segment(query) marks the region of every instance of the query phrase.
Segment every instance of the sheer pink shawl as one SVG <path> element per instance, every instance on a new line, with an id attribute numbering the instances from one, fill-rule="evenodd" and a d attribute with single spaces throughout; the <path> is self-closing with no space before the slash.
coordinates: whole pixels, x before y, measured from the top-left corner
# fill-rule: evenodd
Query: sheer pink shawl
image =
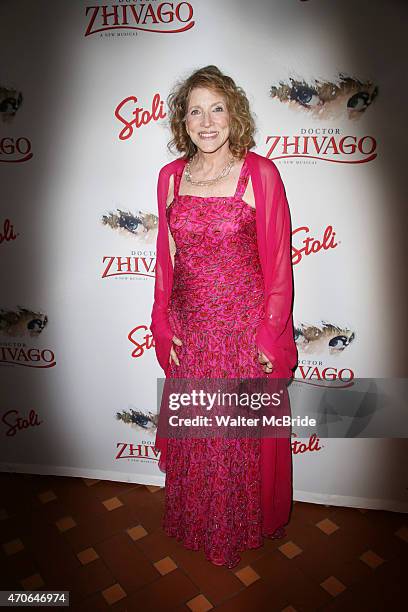
<path id="1" fill-rule="evenodd" d="M 274 365 L 273 376 L 277 378 L 291 378 L 297 362 L 297 351 L 293 333 L 293 278 L 291 258 L 291 225 L 289 209 L 284 186 L 278 169 L 274 162 L 250 150 L 246 157 L 254 191 L 256 210 L 256 225 L 258 249 L 265 285 L 264 299 L 265 315 L 263 322 L 257 327 L 256 338 L 258 349 L 263 352 Z M 179 158 L 167 164 L 160 170 L 157 189 L 159 223 L 156 250 L 156 271 L 154 297 L 150 329 L 154 339 L 156 355 L 159 363 L 167 377 L 173 335 L 168 316 L 168 307 L 173 281 L 173 267 L 170 254 L 166 213 L 166 205 L 170 176 L 175 173 L 182 173 L 186 160 Z"/>

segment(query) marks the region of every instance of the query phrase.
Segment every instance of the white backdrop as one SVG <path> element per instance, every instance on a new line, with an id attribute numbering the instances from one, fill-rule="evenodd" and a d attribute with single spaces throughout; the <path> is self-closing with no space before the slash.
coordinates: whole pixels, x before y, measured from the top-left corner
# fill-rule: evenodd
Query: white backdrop
<path id="1" fill-rule="evenodd" d="M 1 444 L 0 469 L 160 484 L 165 484 L 153 447 L 154 425 L 148 418 L 147 429 L 141 428 L 141 416 L 156 413 L 156 378 L 161 375 L 148 329 L 153 298 L 157 212 L 156 185 L 158 170 L 173 156 L 165 149 L 169 136 L 164 102 L 174 83 L 203 65 L 216 64 L 246 90 L 257 121 L 257 152 L 275 160 L 284 181 L 292 214 L 295 286 L 295 323 L 298 330 L 299 364 L 294 385 L 295 399 L 306 396 L 308 383 L 336 378 L 406 377 L 406 354 L 403 219 L 404 142 L 399 130 L 405 123 L 403 3 L 279 0 L 194 0 L 186 2 L 42 0 L 1 2 L 0 145 L 1 200 L 0 241 L 2 294 L 0 304 Z M 307 501 L 407 511 L 406 440 L 352 439 L 294 440 L 294 498 Z M 317 328 L 318 340 L 309 339 Z"/>

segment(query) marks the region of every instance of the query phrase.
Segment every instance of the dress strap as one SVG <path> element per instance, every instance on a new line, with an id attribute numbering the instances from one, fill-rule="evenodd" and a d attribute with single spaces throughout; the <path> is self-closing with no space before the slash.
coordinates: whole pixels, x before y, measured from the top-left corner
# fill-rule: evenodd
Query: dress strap
<path id="1" fill-rule="evenodd" d="M 250 173 L 248 165 L 245 159 L 241 170 L 237 185 L 236 191 L 234 197 L 237 198 L 242 198 L 245 192 L 248 182 Z"/>

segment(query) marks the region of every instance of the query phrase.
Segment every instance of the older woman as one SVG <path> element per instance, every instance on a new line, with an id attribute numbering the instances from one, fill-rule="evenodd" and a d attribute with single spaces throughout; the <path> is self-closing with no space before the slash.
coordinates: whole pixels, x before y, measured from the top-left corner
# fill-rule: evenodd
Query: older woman
<path id="1" fill-rule="evenodd" d="M 255 127 L 245 92 L 215 66 L 208 66 L 193 73 L 170 94 L 168 104 L 173 139 L 170 144 L 183 155 L 161 169 L 158 184 L 159 223 L 155 291 L 151 329 L 159 362 L 168 379 L 248 378 L 291 378 L 297 359 L 292 320 L 292 275 L 290 241 L 290 216 L 283 184 L 275 163 L 249 150 L 255 146 L 253 135 Z M 159 467 L 166 472 L 166 495 L 163 525 L 165 532 L 183 542 L 185 546 L 196 550 L 202 547 L 208 560 L 215 564 L 233 567 L 239 562 L 241 550 L 262 546 L 263 536 L 283 537 L 291 506 L 291 454 L 289 438 L 201 438 L 169 439 L 156 435 L 156 446 L 161 452 Z"/>

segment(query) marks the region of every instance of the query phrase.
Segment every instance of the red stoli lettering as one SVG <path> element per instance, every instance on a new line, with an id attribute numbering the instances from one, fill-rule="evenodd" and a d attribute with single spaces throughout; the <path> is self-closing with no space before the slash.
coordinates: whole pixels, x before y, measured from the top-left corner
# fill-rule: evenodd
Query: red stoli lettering
<path id="1" fill-rule="evenodd" d="M 143 331 L 147 331 L 149 328 L 145 325 L 140 325 L 136 327 L 129 333 L 128 338 L 135 346 L 135 348 L 132 353 L 132 357 L 138 358 L 143 355 L 145 350 L 151 349 L 154 345 L 153 337 L 151 333 L 144 334 L 143 338 L 143 342 L 139 342 L 132 336 L 138 332 L 139 330 Z"/>
<path id="2" fill-rule="evenodd" d="M 137 129 L 143 125 L 147 125 L 151 121 L 157 121 L 166 117 L 166 113 L 164 111 L 164 101 L 160 100 L 160 96 L 157 92 L 153 98 L 150 111 L 139 107 L 133 108 L 139 99 L 134 96 L 129 96 L 119 103 L 115 110 L 115 117 L 125 125 L 125 126 L 119 134 L 119 139 L 126 140 L 133 135 L 134 127 Z M 131 120 L 127 120 L 121 113 L 123 107 L 125 106 L 130 110 L 129 114 L 135 117 Z"/>
<path id="3" fill-rule="evenodd" d="M 10 410 L 5 413 L 2 418 L 2 421 L 8 428 L 5 433 L 8 436 L 13 436 L 20 430 L 26 429 L 34 426 L 38 426 L 44 421 L 39 421 L 39 416 L 34 410 L 30 410 L 29 414 L 27 418 L 19 416 L 19 412 L 16 410 Z"/>
<path id="4" fill-rule="evenodd" d="M 323 249 L 326 250 L 333 249 L 337 247 L 339 243 L 335 241 L 335 233 L 332 226 L 328 225 L 325 230 L 321 241 L 318 239 L 311 236 L 304 238 L 303 243 L 304 247 L 298 248 L 292 245 L 292 262 L 294 266 L 302 260 L 303 255 L 307 256 L 313 253 L 317 253 Z M 306 226 L 296 228 L 292 233 L 293 237 L 301 232 L 310 233 L 310 228 Z"/>
<path id="5" fill-rule="evenodd" d="M 0 234 L 0 244 L 13 240 L 15 240 L 18 234 L 15 234 L 14 231 L 13 225 L 11 224 L 9 219 L 5 219 L 4 222 L 3 226 L 3 230 Z"/>
<path id="6" fill-rule="evenodd" d="M 291 445 L 293 454 L 302 454 L 306 452 L 320 451 L 323 447 L 319 445 L 319 439 L 316 434 L 312 434 L 309 438 L 308 443 L 301 442 L 296 440 L 291 442 Z M 293 437 L 297 437 L 297 434 L 293 433 L 292 434 Z"/>

